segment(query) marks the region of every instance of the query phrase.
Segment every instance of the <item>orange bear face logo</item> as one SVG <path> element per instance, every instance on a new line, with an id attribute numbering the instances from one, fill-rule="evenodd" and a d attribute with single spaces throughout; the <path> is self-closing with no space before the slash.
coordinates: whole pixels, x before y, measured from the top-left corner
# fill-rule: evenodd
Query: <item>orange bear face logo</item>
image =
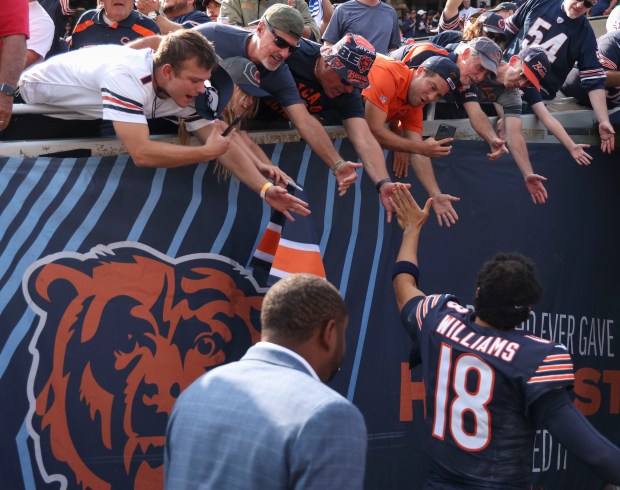
<path id="1" fill-rule="evenodd" d="M 203 254 L 173 260 L 138 243 L 121 243 L 86 254 L 61 253 L 39 261 L 30 268 L 24 279 L 24 289 L 30 305 L 41 317 L 30 348 L 34 358 L 27 389 L 31 402 L 29 431 L 35 442 L 37 465 L 45 481 L 59 481 L 62 488 L 104 489 L 121 488 L 161 488 L 163 484 L 163 450 L 166 424 L 173 405 L 180 392 L 203 373 L 214 367 L 240 358 L 259 337 L 259 312 L 264 293 L 242 267 L 225 257 Z"/>

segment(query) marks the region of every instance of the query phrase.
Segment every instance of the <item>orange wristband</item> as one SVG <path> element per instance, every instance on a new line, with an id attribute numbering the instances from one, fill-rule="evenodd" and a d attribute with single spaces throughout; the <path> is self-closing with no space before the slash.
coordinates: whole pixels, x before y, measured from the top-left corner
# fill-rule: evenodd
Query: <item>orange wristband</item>
<path id="1" fill-rule="evenodd" d="M 270 182 L 266 182 L 263 186 L 260 192 L 260 196 L 263 200 L 265 199 L 267 190 L 274 185 L 274 184 Z"/>

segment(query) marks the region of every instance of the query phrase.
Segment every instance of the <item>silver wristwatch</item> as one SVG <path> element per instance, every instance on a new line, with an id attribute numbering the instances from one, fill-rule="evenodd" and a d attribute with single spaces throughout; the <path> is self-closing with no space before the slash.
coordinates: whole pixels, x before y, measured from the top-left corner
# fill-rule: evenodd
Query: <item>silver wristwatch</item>
<path id="1" fill-rule="evenodd" d="M 156 10 L 157 11 L 152 11 L 147 14 L 147 17 L 154 21 L 156 21 L 156 20 L 161 14 L 160 12 Z"/>

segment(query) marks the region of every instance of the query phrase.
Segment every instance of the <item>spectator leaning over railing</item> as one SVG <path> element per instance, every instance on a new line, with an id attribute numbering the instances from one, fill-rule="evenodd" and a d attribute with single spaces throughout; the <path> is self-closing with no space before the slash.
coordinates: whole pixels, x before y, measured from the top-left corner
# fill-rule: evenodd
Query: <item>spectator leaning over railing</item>
<path id="1" fill-rule="evenodd" d="M 321 37 L 319 27 L 312 16 L 309 10 L 308 5 L 304 0 L 223 0 L 222 4 L 221 15 L 228 19 L 228 24 L 243 27 L 255 28 L 257 23 L 264 15 L 267 9 L 272 6 L 278 4 L 288 5 L 297 10 L 303 18 L 304 28 L 301 36 L 308 39 L 319 41 Z"/>
<path id="2" fill-rule="evenodd" d="M 434 55 L 446 56 L 456 63 L 460 70 L 460 81 L 463 88 L 448 93 L 446 99 L 457 104 L 443 104 L 444 107 L 457 108 L 460 117 L 461 108 L 465 111 L 472 127 L 484 141 L 488 143 L 490 151 L 486 156 L 493 161 L 508 152 L 503 139 L 499 138 L 495 130 L 477 100 L 470 100 L 468 95 L 474 94 L 478 89 L 474 86 L 488 76 L 495 77 L 501 58 L 501 50 L 497 44 L 485 37 L 474 39 L 467 43 L 461 43 L 453 46 L 448 49 L 432 44 L 423 44 L 403 47 L 389 55 L 395 59 L 404 61 L 409 67 L 416 68 L 420 66 L 424 60 Z M 395 172 L 398 176 L 397 166 L 395 164 Z M 395 156 L 395 162 L 399 158 Z"/>
<path id="3" fill-rule="evenodd" d="M 219 56 L 225 59 L 234 56 L 244 56 L 258 67 L 261 78 L 261 88 L 277 100 L 302 137 L 312 149 L 329 167 L 337 178 L 339 195 L 344 195 L 349 186 L 353 184 L 357 178 L 356 169 L 363 165 L 342 159 L 322 126 L 308 111 L 298 91 L 297 87 L 285 60 L 298 48 L 304 26 L 302 15 L 295 9 L 286 5 L 276 4 L 267 10 L 254 31 L 249 32 L 239 27 L 214 23 L 205 24 L 194 28 L 212 41 Z"/>
<path id="4" fill-rule="evenodd" d="M 250 138 L 247 132 L 241 129 L 246 121 L 255 117 L 258 110 L 259 98 L 269 94 L 260 88 L 260 74 L 256 66 L 248 59 L 241 57 L 230 57 L 220 62 L 220 66 L 228 72 L 234 84 L 234 90 L 231 98 L 221 114 L 223 121 L 229 125 L 238 115 L 242 118 L 235 137 L 235 143 L 240 145 L 249 160 L 253 162 L 261 174 L 270 179 L 275 183 L 284 187 L 293 180 L 285 172 L 272 163 L 261 147 Z M 217 171 L 220 175 L 229 176 L 230 172 L 222 165 L 218 164 Z"/>
<path id="5" fill-rule="evenodd" d="M 383 148 L 408 154 L 411 165 L 424 189 L 433 199 L 433 207 L 440 225 L 450 226 L 458 220 L 458 216 L 452 205 L 458 198 L 442 192 L 435 178 L 430 157 L 448 156 L 452 149 L 449 138 L 437 141 L 432 137 L 422 141 L 423 116 L 422 109 L 425 104 L 433 102 L 447 93 L 458 89 L 460 85 L 460 73 L 455 63 L 446 57 L 435 56 L 427 59 L 419 68 L 412 70 L 402 62 L 385 57 L 377 57 L 370 73 L 370 86 L 361 92 L 365 102 L 365 111 L 366 119 L 372 133 Z M 400 124 L 402 135 L 386 127 L 386 123 Z"/>
<path id="6" fill-rule="evenodd" d="M 546 99 L 550 100 L 554 98 L 574 65 L 578 67 L 582 86 L 587 90 L 592 107 L 599 124 L 598 128 L 603 152 L 611 153 L 615 146 L 615 132 L 609 120 L 605 97 L 605 73 L 596 56 L 597 47 L 595 35 L 586 16 L 587 9 L 596 3 L 596 0 L 531 0 L 519 8 L 516 13 L 506 20 L 506 32 L 508 36 L 508 43 L 504 55 L 505 60 L 517 54 L 523 49 L 533 44 L 541 45 L 546 51 L 551 65 L 551 71 L 542 82 L 540 93 L 532 88 L 525 89 L 523 99 L 531 105 Z"/>
<path id="7" fill-rule="evenodd" d="M 197 25 L 211 21 L 210 16 L 199 10 L 195 9 L 194 0 L 165 0 L 160 6 L 160 0 L 136 0 L 136 6 L 138 11 L 155 21 L 163 35 L 164 34 L 183 28 L 191 28 Z"/>
<path id="8" fill-rule="evenodd" d="M 361 36 L 347 34 L 339 42 L 332 46 L 321 46 L 314 42 L 302 40 L 300 48 L 286 60 L 288 66 L 310 113 L 328 125 L 343 125 L 348 137 L 364 166 L 364 170 L 375 185 L 387 213 L 387 221 L 391 221 L 392 210 L 389 201 L 389 197 L 394 185 L 390 180 L 381 147 L 373 136 L 366 121 L 360 91 L 369 85 L 369 76 L 376 54 L 373 46 Z M 261 115 L 269 119 L 286 117 L 286 113 L 274 99 L 261 99 Z"/>
<path id="9" fill-rule="evenodd" d="M 216 119 L 227 103 L 233 91 L 232 82 L 225 70 L 217 67 L 217 58 L 211 43 L 194 30 L 179 30 L 164 37 L 156 52 L 149 49 L 132 49 L 121 46 L 98 46 L 57 56 L 24 72 L 19 83 L 20 92 L 25 102 L 32 104 L 47 104 L 71 109 L 81 114 L 83 119 L 103 119 L 112 122 L 117 135 L 136 165 L 151 167 L 178 167 L 211 160 L 217 158 L 241 181 L 257 193 L 273 207 L 291 218 L 290 211 L 304 216 L 309 213 L 304 202 L 269 182 L 231 141 L 235 132 L 223 137 L 224 124 Z M 184 119 L 188 130 L 193 131 L 202 144 L 198 146 L 183 146 L 150 139 L 147 118 L 174 116 Z M 15 139 L 33 134 L 29 125 L 15 129 Z M 58 126 L 62 125 L 62 119 L 48 118 L 56 120 Z"/>
<path id="10" fill-rule="evenodd" d="M 401 43 L 398 24 L 398 17 L 394 8 L 380 0 L 349 0 L 336 8 L 329 24 L 323 35 L 324 44 L 329 45 L 335 44 L 348 33 L 360 35 L 367 39 L 375 48 L 376 52 L 384 55 L 391 51 L 400 47 Z"/>
<path id="11" fill-rule="evenodd" d="M 11 2 L 7 1 L 0 2 L 0 132 L 6 128 L 11 118 L 16 87 L 20 74 L 23 70 L 26 57 L 26 41 L 29 35 L 28 12 L 28 2 L 24 0 L 16 0 Z"/>

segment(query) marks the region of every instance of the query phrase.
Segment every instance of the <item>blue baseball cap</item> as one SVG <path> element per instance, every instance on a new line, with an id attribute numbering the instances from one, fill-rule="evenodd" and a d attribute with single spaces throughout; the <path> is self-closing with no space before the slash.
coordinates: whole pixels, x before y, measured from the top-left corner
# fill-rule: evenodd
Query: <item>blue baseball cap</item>
<path id="1" fill-rule="evenodd" d="M 425 68 L 441 76 L 448 84 L 450 91 L 455 91 L 459 89 L 461 85 L 460 78 L 460 71 L 457 65 L 447 57 L 441 56 L 432 56 L 425 60 L 420 66 Z"/>

